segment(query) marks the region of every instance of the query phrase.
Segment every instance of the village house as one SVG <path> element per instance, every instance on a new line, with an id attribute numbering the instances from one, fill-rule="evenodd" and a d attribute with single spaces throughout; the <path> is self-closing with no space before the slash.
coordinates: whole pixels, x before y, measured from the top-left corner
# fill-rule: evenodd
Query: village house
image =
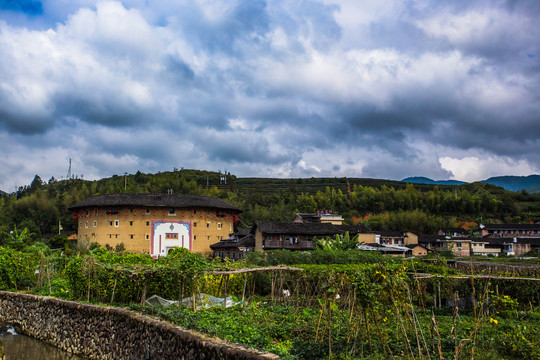
<path id="1" fill-rule="evenodd" d="M 538 251 L 540 248 L 540 237 L 537 237 L 533 226 L 521 225 L 519 224 L 487 225 L 483 228 L 485 236 L 480 238 L 464 237 L 462 233 L 457 231 L 446 231 L 442 229 L 437 235 L 420 235 L 419 242 L 426 245 L 429 249 L 437 251 L 448 250 L 452 251 L 457 256 L 469 256 L 473 255 L 490 256 L 508 255 L 509 256 L 521 256 L 532 251 Z M 524 234 L 527 236 L 520 236 L 508 237 L 503 234 Z"/>
<path id="2" fill-rule="evenodd" d="M 78 246 L 87 247 L 94 242 L 103 246 L 108 245 L 112 247 L 123 244 L 126 250 L 141 253 L 148 253 L 155 257 L 165 256 L 174 247 L 182 247 L 194 252 L 211 254 L 210 245 L 225 238 L 234 232 L 235 223 L 241 210 L 237 207 L 221 199 L 201 196 L 162 194 L 112 194 L 91 197 L 70 207 L 78 224 Z"/>
<path id="3" fill-rule="evenodd" d="M 371 243 L 367 244 L 363 243 L 359 243 L 358 248 L 359 250 L 368 251 L 378 251 L 385 255 L 396 256 L 424 256 L 428 254 L 429 250 L 426 246 L 420 244 L 400 245 L 387 245 L 376 243 Z"/>
<path id="4" fill-rule="evenodd" d="M 504 254 L 508 256 L 522 256 L 533 251 L 538 251 L 540 248 L 540 238 L 532 238 L 514 237 L 512 238 L 483 238 L 482 241 L 488 241 L 490 247 L 498 248 L 500 254 Z"/>
<path id="5" fill-rule="evenodd" d="M 416 243 L 418 244 L 414 244 L 406 245 L 406 247 L 410 249 L 411 252 L 410 255 L 415 256 L 424 256 L 428 255 L 429 250 L 426 246 Z"/>
<path id="6" fill-rule="evenodd" d="M 231 260 L 243 260 L 249 253 L 254 251 L 255 247 L 255 238 L 251 231 L 251 227 L 249 228 L 239 228 L 237 232 L 231 235 L 226 239 L 221 240 L 217 243 L 210 245 L 210 248 L 214 251 L 214 256 L 223 259 L 227 258 Z"/>
<path id="7" fill-rule="evenodd" d="M 409 232 L 385 231 L 374 231 L 372 232 L 359 234 L 359 243 L 366 245 L 359 248 L 368 251 L 369 247 L 373 247 L 384 254 L 392 255 L 413 256 L 424 256 L 428 254 L 429 249 L 424 245 L 418 243 L 418 237 L 415 233 Z"/>
<path id="8" fill-rule="evenodd" d="M 468 238 L 447 238 L 446 236 L 434 235 L 418 235 L 418 243 L 424 246 L 430 250 L 437 251 L 452 251 L 453 254 L 457 256 L 471 256 L 471 245 L 472 239 Z"/>
<path id="9" fill-rule="evenodd" d="M 494 256 L 499 256 L 502 251 L 501 247 L 487 240 L 491 239 L 471 239 L 471 251 L 472 255 L 489 256 L 487 255 Z"/>
<path id="10" fill-rule="evenodd" d="M 443 228 L 438 231 L 437 235 L 440 236 L 444 236 L 452 238 L 462 237 L 461 238 L 467 237 L 471 236 L 470 235 L 467 230 L 466 230 L 462 228 Z"/>
<path id="11" fill-rule="evenodd" d="M 411 232 L 384 231 L 374 231 L 370 232 L 366 231 L 359 234 L 359 242 L 367 244 L 393 245 L 404 246 L 418 244 L 418 236 Z"/>
<path id="12" fill-rule="evenodd" d="M 480 224 L 480 236 L 483 237 L 489 236 L 490 237 L 495 237 L 506 238 L 515 237 L 528 238 L 526 237 L 535 238 L 540 238 L 540 224 Z"/>
<path id="13" fill-rule="evenodd" d="M 301 250 L 311 250 L 315 248 L 313 237 L 322 238 L 329 236 L 334 236 L 340 232 L 331 223 L 304 223 L 300 222 L 286 223 L 266 222 L 256 221 L 253 230 L 255 238 L 255 251 L 278 249 Z"/>
<path id="14" fill-rule="evenodd" d="M 303 250 L 311 250 L 315 248 L 313 240 L 315 238 L 335 237 L 337 235 L 344 235 L 347 231 L 351 237 L 361 233 L 369 231 L 366 227 L 359 225 L 336 225 L 329 223 L 305 223 L 301 222 L 283 223 L 256 221 L 252 231 L 255 237 L 255 251 L 278 249 Z"/>
<path id="15" fill-rule="evenodd" d="M 331 211 L 318 211 L 315 213 L 297 213 L 292 222 L 299 223 L 329 223 L 335 225 L 342 225 L 344 219 L 341 215 L 335 214 Z"/>
<path id="16" fill-rule="evenodd" d="M 334 237 L 337 235 L 343 236 L 346 232 L 351 237 L 358 236 L 359 248 L 365 250 L 380 251 L 384 254 L 395 255 L 407 255 L 422 256 L 427 254 L 428 249 L 424 246 L 418 244 L 418 237 L 416 234 L 409 232 L 404 233 L 400 232 L 379 231 L 371 232 L 365 226 L 359 225 L 334 225 L 330 223 L 306 222 L 280 223 L 257 221 L 252 231 L 255 237 L 255 251 L 280 249 L 297 250 L 311 250 L 315 248 L 314 238 Z"/>

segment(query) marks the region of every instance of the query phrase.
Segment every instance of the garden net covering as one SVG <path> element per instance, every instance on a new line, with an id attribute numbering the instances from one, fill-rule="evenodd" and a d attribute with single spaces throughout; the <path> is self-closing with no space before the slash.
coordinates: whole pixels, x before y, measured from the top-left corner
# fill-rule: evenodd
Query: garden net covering
<path id="1" fill-rule="evenodd" d="M 232 296 L 227 297 L 224 302 L 224 298 L 215 297 L 207 294 L 202 293 L 195 296 L 196 306 L 197 310 L 205 309 L 217 306 L 222 306 L 229 307 L 234 306 L 238 304 L 238 302 L 233 301 Z M 154 295 L 149 298 L 146 301 L 147 304 L 154 307 L 168 307 L 174 304 L 178 304 L 178 301 L 169 300 L 161 297 L 157 295 Z M 181 304 L 186 307 L 191 307 L 193 304 L 193 297 L 187 297 L 182 299 Z"/>

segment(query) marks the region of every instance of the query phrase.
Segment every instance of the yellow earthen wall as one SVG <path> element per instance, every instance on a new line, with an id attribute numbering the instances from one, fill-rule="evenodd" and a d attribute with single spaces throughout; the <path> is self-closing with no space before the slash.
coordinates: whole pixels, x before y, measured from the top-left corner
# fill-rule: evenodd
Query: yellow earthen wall
<path id="1" fill-rule="evenodd" d="M 358 242 L 366 244 L 375 243 L 376 236 L 375 234 L 361 233 L 359 234 L 358 235 Z"/>
<path id="2" fill-rule="evenodd" d="M 415 235 L 417 234 L 411 232 L 407 232 L 404 240 L 404 244 L 407 245 L 413 245 L 418 244 L 418 235 Z"/>
<path id="3" fill-rule="evenodd" d="M 104 246 L 108 244 L 113 247 L 123 242 L 126 250 L 143 253 L 150 253 L 152 221 L 184 221 L 190 223 L 192 242 L 192 252 L 205 253 L 211 253 L 210 245 L 216 243 L 221 239 L 226 239 L 233 230 L 232 212 L 225 212 L 226 217 L 216 217 L 216 210 L 206 210 L 187 208 L 177 208 L 174 215 L 169 215 L 169 208 L 149 208 L 149 213 L 145 212 L 147 208 L 135 208 L 119 207 L 119 215 L 107 215 L 105 208 L 89 209 L 87 214 L 86 210 L 79 212 L 78 227 L 78 245 L 85 247 L 94 242 Z M 192 214 L 192 210 L 196 210 L 196 214 Z M 115 226 L 115 221 L 118 221 L 118 226 Z M 218 230 L 218 223 L 222 225 Z"/>

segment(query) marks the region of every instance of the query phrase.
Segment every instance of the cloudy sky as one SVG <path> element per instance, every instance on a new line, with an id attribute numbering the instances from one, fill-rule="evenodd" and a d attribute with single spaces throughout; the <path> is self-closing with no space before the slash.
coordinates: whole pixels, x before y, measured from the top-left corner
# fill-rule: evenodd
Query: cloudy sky
<path id="1" fill-rule="evenodd" d="M 0 0 L 0 189 L 11 192 L 18 185 L 29 184 L 36 173 L 44 179 L 66 177 L 69 157 L 73 159 L 73 172 L 91 180 L 115 174 L 166 171 L 176 167 L 228 171 L 239 176 L 290 177 L 367 177 L 396 179 L 413 176 L 472 181 L 498 175 L 527 175 L 540 172 L 540 2 L 527 0 L 360 0 L 128 0 L 123 2 L 82 0 Z"/>

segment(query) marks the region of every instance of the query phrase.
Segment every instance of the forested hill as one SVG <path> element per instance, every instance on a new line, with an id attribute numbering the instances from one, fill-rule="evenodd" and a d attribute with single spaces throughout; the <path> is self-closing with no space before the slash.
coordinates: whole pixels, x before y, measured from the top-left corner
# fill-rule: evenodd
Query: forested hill
<path id="1" fill-rule="evenodd" d="M 536 185 L 531 187 L 530 187 L 526 189 L 525 190 L 530 193 L 535 194 L 539 194 L 540 192 L 540 185 Z"/>
<path id="2" fill-rule="evenodd" d="M 335 191 L 340 190 L 345 193 L 352 189 L 355 185 L 365 187 L 380 188 L 384 186 L 398 190 L 407 188 L 407 183 L 400 181 L 365 178 L 336 178 L 303 178 L 291 179 L 269 178 L 237 178 L 229 183 L 231 190 L 243 193 L 248 193 L 255 192 L 263 194 L 273 194 L 285 192 L 300 194 L 304 193 L 315 194 L 319 191 L 326 191 L 326 188 L 334 189 Z M 434 186 L 430 184 L 422 184 L 414 184 L 414 187 L 422 191 L 426 191 L 433 190 Z"/>
<path id="3" fill-rule="evenodd" d="M 344 216 L 348 223 L 368 220 L 367 225 L 373 229 L 392 230 L 410 230 L 422 233 L 433 233 L 441 227 L 453 227 L 464 221 L 479 220 L 483 221 L 528 222 L 540 219 L 540 195 L 510 192 L 492 185 L 481 183 L 448 186 L 424 184 L 409 184 L 397 181 L 372 179 L 346 178 L 269 179 L 265 178 L 240 178 L 228 173 L 182 169 L 177 171 L 152 174 L 137 173 L 125 176 L 115 176 L 95 181 L 76 179 L 58 181 L 52 178 L 45 182 L 37 175 L 30 185 L 19 188 L 17 192 L 0 198 L 0 234 L 16 227 L 20 229 L 27 227 L 37 237 L 58 231 L 59 220 L 65 230 L 75 230 L 75 225 L 68 207 L 93 195 L 115 193 L 155 193 L 194 194 L 220 197 L 242 209 L 241 226 L 249 226 L 256 220 L 291 221 L 297 212 L 315 212 L 319 210 L 331 210 Z"/>
<path id="4" fill-rule="evenodd" d="M 540 175 L 530 175 L 528 176 L 504 176 L 492 177 L 481 181 L 481 182 L 501 187 L 510 191 L 520 191 L 525 190 L 532 193 L 536 193 L 540 192 Z M 465 182 L 453 180 L 434 180 L 424 177 L 409 177 L 402 180 L 404 182 L 418 184 L 445 185 L 461 185 L 466 184 Z"/>
<path id="5" fill-rule="evenodd" d="M 502 187 L 507 190 L 512 191 L 519 191 L 540 185 L 540 175 L 531 175 L 527 176 L 506 176 L 492 177 L 486 180 L 482 181 L 483 182 Z"/>
<path id="6" fill-rule="evenodd" d="M 418 184 L 422 184 L 443 185 L 462 185 L 466 183 L 462 181 L 452 180 L 433 180 L 429 178 L 423 177 L 410 177 L 403 179 L 402 182 Z"/>

